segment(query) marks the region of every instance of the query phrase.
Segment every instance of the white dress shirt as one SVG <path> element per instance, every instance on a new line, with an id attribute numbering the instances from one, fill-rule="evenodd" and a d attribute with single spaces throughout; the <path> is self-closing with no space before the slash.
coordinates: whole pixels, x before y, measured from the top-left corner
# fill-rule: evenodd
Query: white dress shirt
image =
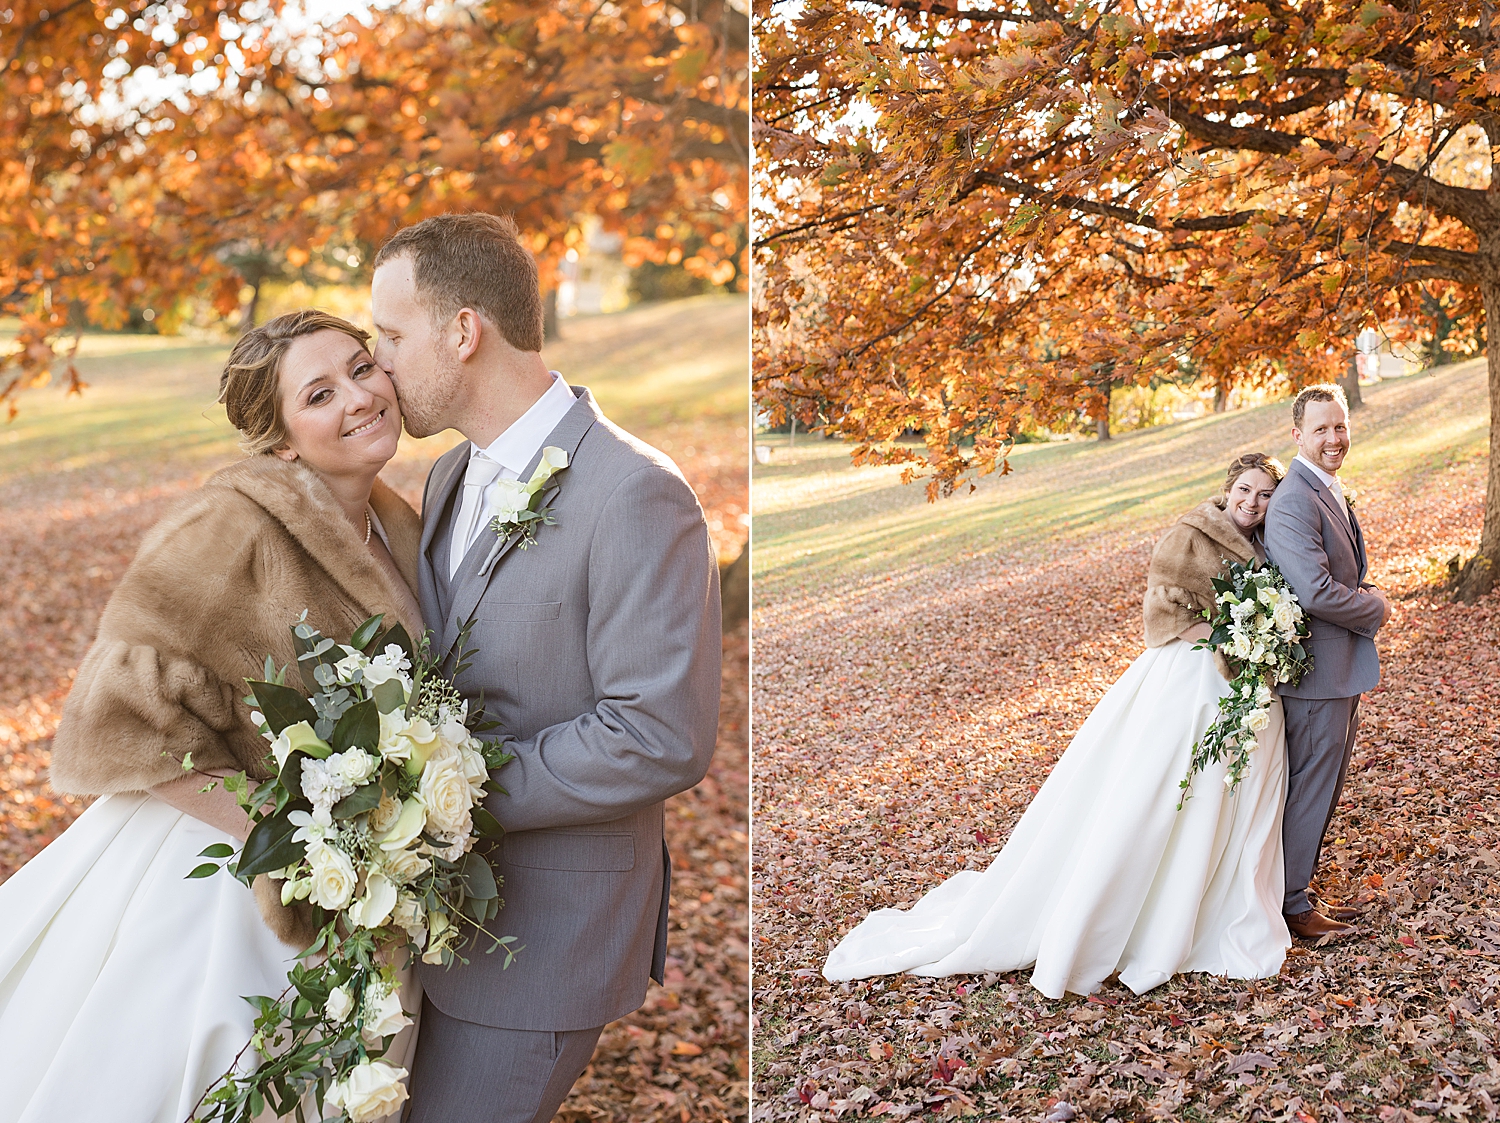
<path id="1" fill-rule="evenodd" d="M 1294 462 L 1300 462 L 1318 478 L 1333 496 L 1336 506 L 1344 515 L 1346 522 L 1350 521 L 1346 499 L 1340 482 L 1337 476 L 1324 470 L 1299 453 L 1294 458 Z"/>
<path id="2" fill-rule="evenodd" d="M 558 372 L 552 371 L 552 385 L 485 450 L 471 445 L 470 462 L 459 510 L 455 517 L 450 556 L 450 580 L 457 572 L 465 556 L 489 520 L 486 514 L 492 505 L 496 479 L 517 480 L 542 447 L 547 438 L 575 403 L 576 397 Z M 477 472 L 473 470 L 476 460 L 487 461 Z M 468 482 L 472 479 L 489 482 Z"/>

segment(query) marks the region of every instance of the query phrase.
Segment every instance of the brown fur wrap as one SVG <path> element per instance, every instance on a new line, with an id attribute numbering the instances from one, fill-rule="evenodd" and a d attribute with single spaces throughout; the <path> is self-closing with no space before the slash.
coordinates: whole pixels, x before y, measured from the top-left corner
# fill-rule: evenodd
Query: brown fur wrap
<path id="1" fill-rule="evenodd" d="M 268 777 L 268 747 L 251 722 L 245 679 L 262 677 L 265 656 L 295 666 L 290 626 L 306 608 L 309 622 L 331 637 L 345 641 L 363 619 L 382 612 L 388 624 L 399 620 L 414 638 L 421 634 L 421 620 L 402 618 L 396 592 L 325 484 L 304 464 L 260 454 L 220 470 L 149 531 L 103 612 L 95 640 L 79 668 L 53 743 L 51 781 L 56 790 L 76 795 L 144 790 L 182 776 L 181 759 L 189 750 L 198 769 L 244 769 L 253 777 Z M 407 503 L 377 479 L 369 501 L 385 530 L 397 568 L 414 590 L 421 521 Z M 294 944 L 304 928 L 280 910 L 278 885 L 256 892 L 271 928 Z"/>
<path id="2" fill-rule="evenodd" d="M 1258 545 L 1247 539 L 1216 499 L 1209 499 L 1181 517 L 1158 542 L 1151 557 L 1143 606 L 1144 633 L 1147 647 L 1161 647 L 1191 626 L 1204 620 L 1201 612 L 1213 606 L 1212 578 L 1224 576 L 1229 562 L 1244 562 L 1263 555 Z M 1215 657 L 1222 674 L 1226 669 L 1220 656 Z"/>

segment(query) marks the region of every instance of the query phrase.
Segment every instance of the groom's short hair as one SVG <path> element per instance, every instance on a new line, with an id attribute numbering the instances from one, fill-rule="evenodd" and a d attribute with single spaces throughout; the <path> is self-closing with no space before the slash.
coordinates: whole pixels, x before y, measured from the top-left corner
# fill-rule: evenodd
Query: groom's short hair
<path id="1" fill-rule="evenodd" d="M 523 351 L 540 351 L 543 343 L 543 311 L 536 260 L 521 242 L 512 218 L 483 213 L 439 215 L 398 231 L 376 254 L 374 268 L 403 255 L 411 257 L 415 286 L 436 324 L 445 324 L 463 308 L 471 308 L 492 322 L 511 346 Z"/>
<path id="2" fill-rule="evenodd" d="M 1337 384 L 1325 383 L 1305 387 L 1297 395 L 1293 404 L 1293 427 L 1299 430 L 1302 428 L 1307 403 L 1319 401 L 1333 401 L 1339 403 L 1348 413 L 1348 401 L 1344 389 Z"/>

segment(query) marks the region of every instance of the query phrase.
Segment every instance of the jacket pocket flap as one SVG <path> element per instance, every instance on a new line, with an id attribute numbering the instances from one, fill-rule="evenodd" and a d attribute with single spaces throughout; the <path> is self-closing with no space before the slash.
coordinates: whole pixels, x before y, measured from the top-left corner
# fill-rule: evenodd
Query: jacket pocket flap
<path id="1" fill-rule="evenodd" d="M 560 615 L 561 602 L 527 603 L 511 603 L 482 600 L 476 609 L 476 614 L 481 618 L 492 621 L 540 621 L 558 619 Z"/>
<path id="2" fill-rule="evenodd" d="M 512 865 L 528 868 L 586 872 L 623 872 L 633 869 L 635 862 L 634 838 L 628 834 L 569 833 L 546 831 L 534 831 L 506 836 L 504 843 L 504 858 Z"/>

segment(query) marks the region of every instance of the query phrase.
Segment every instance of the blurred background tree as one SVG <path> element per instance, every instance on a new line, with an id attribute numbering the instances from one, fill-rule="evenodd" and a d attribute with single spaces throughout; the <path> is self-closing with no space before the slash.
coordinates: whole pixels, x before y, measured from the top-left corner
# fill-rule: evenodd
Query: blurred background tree
<path id="1" fill-rule="evenodd" d="M 209 317 L 241 328 L 257 320 L 266 283 L 334 284 L 365 281 L 374 251 L 397 228 L 443 211 L 476 209 L 512 214 L 539 258 L 548 290 L 591 220 L 620 235 L 625 264 L 670 266 L 709 288 L 745 289 L 748 147 L 748 13 L 726 0 L 521 3 L 507 0 L 372 7 L 322 22 L 277 0 L 0 0 L 0 314 L 20 320 L 16 344 L 0 358 L 0 397 L 13 415 L 22 390 L 48 382 L 57 364 L 74 389 L 82 388 L 66 337 L 88 326 L 116 329 L 132 324 L 171 334 L 187 319 Z"/>

